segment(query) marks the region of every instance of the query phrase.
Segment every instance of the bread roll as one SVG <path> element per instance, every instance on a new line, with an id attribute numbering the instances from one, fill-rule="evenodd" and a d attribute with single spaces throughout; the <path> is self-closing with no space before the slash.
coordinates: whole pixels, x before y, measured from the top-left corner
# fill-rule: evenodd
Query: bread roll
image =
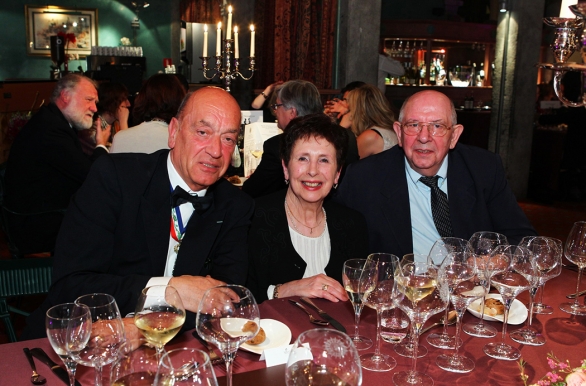
<path id="1" fill-rule="evenodd" d="M 492 298 L 486 299 L 484 313 L 487 315 L 492 316 L 503 315 L 504 313 L 504 305 L 500 300 Z"/>
<path id="2" fill-rule="evenodd" d="M 264 331 L 261 326 L 258 332 L 258 333 L 253 339 L 246 341 L 247 344 L 254 345 L 258 345 L 262 343 L 266 340 L 266 335 Z M 242 331 L 245 332 L 251 331 L 255 331 L 257 327 L 256 323 L 252 321 L 249 321 L 242 327 Z"/>

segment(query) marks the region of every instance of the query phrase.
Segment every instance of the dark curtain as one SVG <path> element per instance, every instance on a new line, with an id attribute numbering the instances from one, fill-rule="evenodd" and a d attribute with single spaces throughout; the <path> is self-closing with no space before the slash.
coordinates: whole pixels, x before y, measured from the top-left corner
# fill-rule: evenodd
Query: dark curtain
<path id="1" fill-rule="evenodd" d="M 188 22 L 214 24 L 216 24 L 221 18 L 220 10 L 221 0 L 180 0 L 180 12 L 181 20 Z"/>
<path id="2" fill-rule="evenodd" d="M 254 75 L 255 88 L 263 88 L 267 85 L 279 80 L 303 79 L 313 82 L 319 89 L 328 89 L 332 87 L 332 69 L 334 54 L 337 0 L 256 0 L 255 7 L 255 20 L 257 28 L 257 64 L 258 72 Z"/>

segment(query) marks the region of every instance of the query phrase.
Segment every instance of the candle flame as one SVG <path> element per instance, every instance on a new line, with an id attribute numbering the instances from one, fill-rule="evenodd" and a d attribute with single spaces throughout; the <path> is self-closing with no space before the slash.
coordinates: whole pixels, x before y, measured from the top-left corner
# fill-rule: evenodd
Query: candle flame
<path id="1" fill-rule="evenodd" d="M 251 31 L 254 31 L 255 29 L 254 25 L 251 25 L 250 28 Z"/>
<path id="2" fill-rule="evenodd" d="M 218 22 L 218 29 L 221 29 L 222 22 Z"/>
<path id="3" fill-rule="evenodd" d="M 204 24 L 204 32 L 208 32 L 208 29 L 207 24 Z"/>
<path id="4" fill-rule="evenodd" d="M 228 9 L 229 13 L 232 13 L 232 6 L 230 5 Z"/>
<path id="5" fill-rule="evenodd" d="M 238 33 L 238 28 L 236 25 L 234 28 L 234 33 Z"/>

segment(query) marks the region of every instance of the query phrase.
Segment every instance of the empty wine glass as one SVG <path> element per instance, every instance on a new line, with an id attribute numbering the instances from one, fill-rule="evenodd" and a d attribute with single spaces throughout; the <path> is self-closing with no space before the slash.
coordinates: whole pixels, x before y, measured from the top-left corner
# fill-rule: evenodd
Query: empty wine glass
<path id="1" fill-rule="evenodd" d="M 79 296 L 75 301 L 76 304 L 81 304 L 85 305 L 89 308 L 92 319 L 92 329 L 89 341 L 85 347 L 79 351 L 71 352 L 72 358 L 77 362 L 86 366 L 94 367 L 95 371 L 95 386 L 102 386 L 102 367 L 116 360 L 119 347 L 125 341 L 125 337 L 123 324 L 119 310 L 115 300 L 111 295 L 100 293 Z"/>
<path id="2" fill-rule="evenodd" d="M 579 292 L 583 270 L 586 266 L 586 221 L 575 222 L 565 244 L 565 255 L 568 260 L 578 266 L 578 276 L 577 280 L 576 293 Z M 586 304 L 579 304 L 579 296 L 577 296 L 574 302 L 567 302 L 560 304 L 560 309 L 565 312 L 575 315 L 586 315 Z"/>
<path id="3" fill-rule="evenodd" d="M 286 386 L 313 385 L 336 385 L 359 386 L 362 382 L 362 375 L 361 366 L 357 351 L 354 346 L 350 337 L 343 333 L 332 329 L 317 328 L 301 333 L 293 345 L 288 358 L 285 376 Z"/>
<path id="4" fill-rule="evenodd" d="M 412 358 L 415 353 L 414 349 L 413 334 L 412 330 L 415 326 L 411 325 L 410 330 L 406 337 L 408 339 L 403 339 L 400 343 L 395 345 L 393 348 L 396 353 L 404 357 Z M 403 256 L 400 261 L 400 266 L 402 267 L 408 264 L 417 263 L 426 263 L 428 259 L 428 255 L 420 254 L 410 253 Z M 417 356 L 419 358 L 423 357 L 427 355 L 428 351 L 426 347 L 418 344 Z M 397 313 L 403 314 L 400 309 L 396 309 Z"/>
<path id="5" fill-rule="evenodd" d="M 548 238 L 557 246 L 558 254 L 557 258 L 559 262 L 558 266 L 548 273 L 548 274 L 540 276 L 540 282 L 539 287 L 541 291 L 538 290 L 539 294 L 539 301 L 533 304 L 533 314 L 553 314 L 553 307 L 543 303 L 543 296 L 545 284 L 548 280 L 561 274 L 563 251 L 563 245 L 561 240 L 553 238 Z M 533 236 L 522 238 L 520 245 L 524 245 L 525 239 L 529 239 L 533 238 Z"/>
<path id="6" fill-rule="evenodd" d="M 54 306 L 47 311 L 45 321 L 47 336 L 50 343 L 53 349 L 61 359 L 65 365 L 68 373 L 70 386 L 74 386 L 77 363 L 72 357 L 71 352 L 77 351 L 86 345 L 90 337 L 92 323 L 89 309 L 83 305 L 77 305 L 74 303 L 67 303 Z"/>
<path id="7" fill-rule="evenodd" d="M 204 294 L 200 302 L 196 319 L 196 328 L 199 335 L 205 340 L 217 346 L 221 351 L 226 364 L 227 386 L 232 386 L 232 366 L 239 347 L 242 343 L 255 337 L 260 329 L 260 316 L 258 306 L 252 293 L 245 287 L 237 285 L 223 285 L 208 289 Z"/>
<path id="8" fill-rule="evenodd" d="M 362 367 L 374 371 L 391 371 L 396 365 L 396 361 L 390 356 L 385 354 L 381 354 L 381 320 L 383 311 L 394 308 L 396 304 L 395 299 L 396 293 L 394 276 L 399 264 L 399 260 L 397 256 L 385 253 L 376 253 L 368 256 L 361 282 L 360 286 L 365 290 L 363 299 L 363 303 L 369 307 L 377 310 L 377 328 L 375 352 L 361 355 L 360 359 Z"/>
<path id="9" fill-rule="evenodd" d="M 344 287 L 353 306 L 355 317 L 355 322 L 354 335 L 351 337 L 357 350 L 364 350 L 370 348 L 372 345 L 372 340 L 359 334 L 359 326 L 361 313 L 364 305 L 362 299 L 365 291 L 363 287 L 360 286 L 360 278 L 364 271 L 364 266 L 366 262 L 366 259 L 350 259 L 344 263 L 342 276 Z"/>
<path id="10" fill-rule="evenodd" d="M 156 386 L 179 385 L 217 386 L 218 385 L 213 368 L 207 353 L 194 348 L 178 348 L 164 353 L 160 361 L 159 367 L 154 384 Z"/>
<path id="11" fill-rule="evenodd" d="M 122 386 L 151 385 L 154 383 L 158 368 L 157 350 L 143 337 L 136 342 L 126 341 L 120 346 L 116 360 L 112 363 L 110 375 L 111 386 Z"/>
<path id="12" fill-rule="evenodd" d="M 556 270 L 556 267 L 561 266 L 561 241 L 546 237 L 534 237 L 530 238 L 524 238 L 519 245 L 526 247 L 531 251 L 533 258 L 531 261 L 537 271 L 529 289 L 530 298 L 529 307 L 529 316 L 527 325 L 520 329 L 514 331 L 509 334 L 510 338 L 519 343 L 538 346 L 545 344 L 545 337 L 537 333 L 535 329 L 531 327 L 534 313 L 534 299 L 538 288 L 551 273 Z"/>
<path id="13" fill-rule="evenodd" d="M 473 234 L 469 241 L 472 252 L 476 258 L 477 270 L 477 283 L 485 287 L 487 294 L 490 290 L 491 282 L 491 277 L 495 272 L 492 268 L 498 267 L 498 264 L 485 264 L 489 257 L 496 247 L 503 245 L 509 245 L 506 236 L 495 232 L 481 231 Z M 462 326 L 462 330 L 469 335 L 478 337 L 487 338 L 496 336 L 497 332 L 495 328 L 484 323 L 484 312 L 485 298 L 481 300 L 480 318 L 477 323 L 468 323 Z"/>
<path id="14" fill-rule="evenodd" d="M 137 303 L 134 320 L 136 326 L 147 340 L 156 347 L 157 353 L 157 357 L 160 359 L 163 352 L 164 345 L 170 341 L 180 330 L 184 323 L 186 315 L 184 306 L 178 292 L 174 287 L 167 285 L 156 285 L 143 289 Z"/>
<path id="15" fill-rule="evenodd" d="M 470 251 L 468 251 L 450 253 L 446 258 L 442 264 L 439 271 L 439 280 L 446 282 L 449 287 L 451 301 L 457 314 L 456 330 L 455 341 L 460 341 L 461 319 L 465 311 L 472 301 L 484 296 L 486 292 L 484 287 L 480 286 L 475 286 L 473 279 L 476 273 L 476 259 L 470 256 Z M 466 373 L 474 370 L 475 364 L 473 360 L 463 355 L 459 354 L 458 350 L 461 344 L 455 346 L 455 351 L 451 354 L 442 354 L 436 358 L 436 364 L 441 368 L 447 371 L 462 373 Z"/>
<path id="16" fill-rule="evenodd" d="M 515 360 L 519 359 L 521 355 L 520 351 L 505 342 L 509 312 L 511 304 L 518 294 L 530 288 L 536 275 L 536 271 L 532 262 L 532 254 L 526 247 L 510 245 L 508 246 L 499 246 L 493 252 L 493 257 L 499 257 L 504 262 L 508 262 L 506 270 L 496 274 L 492 278 L 492 285 L 497 288 L 502 297 L 504 308 L 504 312 L 502 334 L 501 342 L 496 342 L 490 343 L 484 346 L 483 351 L 489 356 L 497 359 L 510 360 Z"/>
<path id="17" fill-rule="evenodd" d="M 439 268 L 447 256 L 451 253 L 471 252 L 471 247 L 468 241 L 460 238 L 452 237 L 442 237 L 436 241 L 432 247 L 428 256 L 428 263 L 432 264 Z M 453 349 L 462 344 L 461 340 L 457 342 L 457 337 L 448 335 L 448 323 L 444 323 L 442 333 L 433 333 L 428 335 L 426 339 L 429 344 L 435 347 L 445 349 Z M 450 307 L 448 305 L 445 311 L 444 320 L 447 321 Z"/>
<path id="18" fill-rule="evenodd" d="M 397 386 L 428 385 L 433 385 L 433 379 L 426 374 L 416 371 L 417 353 L 420 332 L 422 327 L 429 317 L 444 310 L 449 300 L 447 285 L 438 278 L 438 271 L 435 266 L 425 263 L 413 263 L 404 266 L 396 270 L 397 304 L 408 316 L 411 320 L 414 346 L 414 354 L 412 358 L 412 369 L 408 371 L 402 371 L 394 374 L 393 381 Z"/>

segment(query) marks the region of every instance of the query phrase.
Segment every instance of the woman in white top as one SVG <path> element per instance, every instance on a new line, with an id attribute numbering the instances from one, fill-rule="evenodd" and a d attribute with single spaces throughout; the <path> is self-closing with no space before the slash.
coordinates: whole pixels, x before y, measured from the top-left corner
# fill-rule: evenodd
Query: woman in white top
<path id="1" fill-rule="evenodd" d="M 393 129 L 394 115 L 389 105 L 388 101 L 381 91 L 375 86 L 366 84 L 349 92 L 347 98 L 349 112 L 344 115 L 340 124 L 344 127 L 350 128 L 357 137 L 358 152 L 361 159 L 373 154 L 377 154 L 394 146 L 398 143 L 397 137 Z"/>
<path id="2" fill-rule="evenodd" d="M 267 299 L 294 296 L 321 297 L 332 301 L 348 300 L 347 295 L 341 283 L 343 265 L 346 260 L 358 257 L 366 258 L 368 254 L 368 236 L 365 219 L 360 213 L 328 200 L 324 201 L 331 189 L 337 185 L 346 150 L 349 131 L 343 130 L 326 115 L 321 113 L 295 118 L 289 124 L 281 142 L 281 159 L 288 188 L 257 199 L 248 240 L 250 264 L 247 285 L 259 303 Z"/>
<path id="3" fill-rule="evenodd" d="M 142 122 L 141 124 L 119 132 L 114 137 L 109 153 L 152 153 L 159 150 L 168 148 L 168 125 L 171 119 L 175 116 L 186 93 L 180 81 L 173 74 L 157 74 L 150 77 L 145 83 L 135 99 L 133 114 L 134 122 Z"/>

